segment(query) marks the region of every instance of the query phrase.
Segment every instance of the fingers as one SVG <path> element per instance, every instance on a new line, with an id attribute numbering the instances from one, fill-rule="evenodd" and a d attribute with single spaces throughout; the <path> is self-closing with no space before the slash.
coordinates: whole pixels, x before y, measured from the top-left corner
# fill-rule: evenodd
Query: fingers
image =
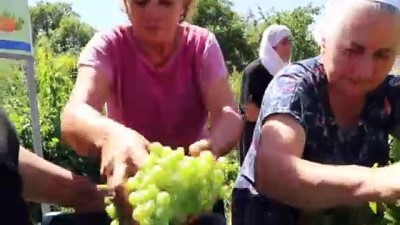
<path id="1" fill-rule="evenodd" d="M 128 199 L 125 187 L 125 182 L 127 178 L 127 173 L 128 167 L 127 165 L 123 163 L 118 163 L 120 164 L 115 164 L 114 167 L 113 173 L 111 177 L 109 177 L 109 187 L 113 189 L 115 194 L 113 200 L 113 201 L 122 220 L 130 220 L 131 216 L 132 209 L 130 205 L 127 200 Z"/>
<path id="2" fill-rule="evenodd" d="M 124 182 L 127 178 L 127 173 L 126 175 L 127 169 L 127 165 L 122 163 L 117 163 L 119 164 L 114 164 L 114 169 L 111 177 L 109 178 L 110 182 L 109 184 L 111 189 L 115 189 L 119 188 L 123 186 Z"/>
<path id="3" fill-rule="evenodd" d="M 192 156 L 196 157 L 200 155 L 200 149 L 197 142 L 189 146 L 189 154 Z"/>
<path id="4" fill-rule="evenodd" d="M 107 176 L 107 177 L 111 175 L 113 170 L 113 163 L 111 159 L 111 155 L 107 148 L 103 148 L 101 154 L 101 160 L 100 171 L 101 175 Z"/>
<path id="5" fill-rule="evenodd" d="M 120 218 L 120 219 L 122 223 L 120 224 L 130 224 L 130 223 L 132 220 L 132 213 L 133 209 L 131 205 L 129 204 L 128 199 L 128 195 L 124 186 L 120 186 L 115 189 L 115 196 L 113 200 L 114 203 L 117 209 L 118 214 Z M 126 221 L 124 222 L 123 223 L 122 221 Z"/>
<path id="6" fill-rule="evenodd" d="M 202 139 L 202 140 L 196 142 L 189 146 L 189 154 L 192 156 L 199 156 L 201 151 L 207 150 L 211 150 L 210 142 L 207 140 L 206 139 Z"/>

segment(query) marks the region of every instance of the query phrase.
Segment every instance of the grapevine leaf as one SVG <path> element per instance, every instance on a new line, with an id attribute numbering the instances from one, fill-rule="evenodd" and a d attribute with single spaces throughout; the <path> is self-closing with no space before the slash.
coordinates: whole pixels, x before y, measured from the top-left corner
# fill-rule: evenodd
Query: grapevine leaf
<path id="1" fill-rule="evenodd" d="M 375 202 L 369 202 L 369 206 L 371 210 L 374 214 L 377 214 L 377 203 Z"/>

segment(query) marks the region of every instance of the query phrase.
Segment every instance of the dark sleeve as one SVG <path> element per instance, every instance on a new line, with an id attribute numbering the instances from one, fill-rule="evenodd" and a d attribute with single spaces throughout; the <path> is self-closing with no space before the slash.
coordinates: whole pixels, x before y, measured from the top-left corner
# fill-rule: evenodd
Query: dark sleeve
<path id="1" fill-rule="evenodd" d="M 1 109 L 0 110 L 0 161 L 5 162 L 9 162 L 13 164 L 14 166 L 18 167 L 19 143 L 19 140 L 16 132 L 14 127 L 8 118 L 7 114 Z"/>
<path id="2" fill-rule="evenodd" d="M 303 79 L 305 72 L 302 67 L 297 65 L 293 65 L 288 67 L 283 71 L 281 75 L 276 76 L 271 82 L 266 91 L 262 103 L 260 114 L 260 118 L 263 124 L 267 117 L 276 114 L 287 114 L 291 116 L 299 122 L 304 128 L 306 127 L 305 116 L 305 111 L 306 105 L 309 101 L 310 97 L 309 89 Z"/>
<path id="3" fill-rule="evenodd" d="M 391 135 L 397 138 L 400 138 L 400 77 L 398 76 L 394 76 L 390 75 L 387 79 L 386 86 L 388 93 L 387 98 L 388 102 L 386 104 L 386 108 L 390 110 L 390 120 L 388 124 L 389 128 L 389 131 Z"/>
<path id="4" fill-rule="evenodd" d="M 243 72 L 241 87 L 240 98 L 239 107 L 242 114 L 244 114 L 246 109 L 246 106 L 248 102 L 249 92 L 249 83 L 250 75 L 248 70 L 246 68 Z"/>
<path id="5" fill-rule="evenodd" d="M 4 111 L 0 109 L 0 175 L 1 179 L 0 192 L 0 196 L 3 206 L 7 206 L 7 210 L 0 210 L 0 217 L 2 224 L 13 225 L 31 225 L 28 212 L 27 206 L 22 196 L 22 180 L 18 171 L 19 142 L 14 128 Z"/>

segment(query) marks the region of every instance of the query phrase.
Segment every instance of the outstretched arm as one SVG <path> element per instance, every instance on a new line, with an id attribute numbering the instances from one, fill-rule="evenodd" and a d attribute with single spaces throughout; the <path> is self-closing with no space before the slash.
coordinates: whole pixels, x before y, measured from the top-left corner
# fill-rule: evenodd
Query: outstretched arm
<path id="1" fill-rule="evenodd" d="M 221 156 L 227 154 L 237 143 L 240 138 L 243 126 L 243 121 L 238 111 L 238 108 L 234 100 L 232 92 L 230 88 L 228 80 L 223 78 L 219 78 L 219 79 L 215 81 L 208 94 L 207 99 L 207 103 L 210 113 L 211 118 L 210 141 L 211 148 L 213 152 L 216 156 Z"/>
<path id="2" fill-rule="evenodd" d="M 385 201 L 394 202 L 400 197 L 400 180 L 396 179 L 400 164 L 388 167 L 375 169 L 353 165 L 338 166 L 316 163 L 302 159 L 305 140 L 304 128 L 293 118 L 287 115 L 279 114 L 268 117 L 262 128 L 262 134 L 260 146 L 257 152 L 255 163 L 257 188 L 260 192 L 280 201 L 292 206 L 304 209 L 323 209 L 341 206 L 355 205 L 372 201 L 376 201 L 380 202 Z"/>
<path id="3" fill-rule="evenodd" d="M 97 190 L 95 183 L 91 182 L 88 178 L 75 175 L 71 172 L 48 161 L 42 158 L 22 147 L 20 147 L 19 160 L 19 172 L 23 181 L 23 195 L 26 200 L 39 203 L 48 203 L 66 207 L 73 207 L 76 211 L 83 212 L 99 212 L 104 210 L 104 202 L 103 193 Z"/>
<path id="4" fill-rule="evenodd" d="M 240 138 L 243 126 L 243 122 L 241 117 L 230 86 L 227 77 L 228 71 L 225 65 L 223 54 L 214 35 L 210 34 L 205 52 L 203 58 L 200 81 L 200 87 L 202 91 L 204 101 L 209 112 L 211 127 L 209 131 L 209 140 L 203 140 L 192 145 L 189 150 L 193 156 L 201 150 L 211 150 L 216 157 L 217 157 L 227 154 L 236 145 Z"/>

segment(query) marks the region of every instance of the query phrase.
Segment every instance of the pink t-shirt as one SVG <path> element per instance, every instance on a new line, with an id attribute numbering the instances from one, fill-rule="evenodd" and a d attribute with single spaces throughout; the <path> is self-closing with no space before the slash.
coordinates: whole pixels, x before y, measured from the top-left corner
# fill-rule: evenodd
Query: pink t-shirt
<path id="1" fill-rule="evenodd" d="M 181 146 L 186 147 L 203 137 L 208 114 L 205 102 L 206 95 L 212 83 L 219 77 L 226 77 L 228 73 L 221 50 L 214 34 L 203 28 L 185 23 L 181 25 L 185 31 L 181 42 L 166 64 L 160 68 L 154 67 L 139 49 L 137 40 L 135 38 L 132 26 L 120 26 L 109 31 L 99 33 L 95 35 L 82 52 L 79 59 L 78 65 L 92 66 L 107 76 L 111 76 L 113 81 L 111 93 L 107 101 L 107 111 L 109 117 L 139 132 L 150 141 L 157 141 L 173 147 Z"/>

